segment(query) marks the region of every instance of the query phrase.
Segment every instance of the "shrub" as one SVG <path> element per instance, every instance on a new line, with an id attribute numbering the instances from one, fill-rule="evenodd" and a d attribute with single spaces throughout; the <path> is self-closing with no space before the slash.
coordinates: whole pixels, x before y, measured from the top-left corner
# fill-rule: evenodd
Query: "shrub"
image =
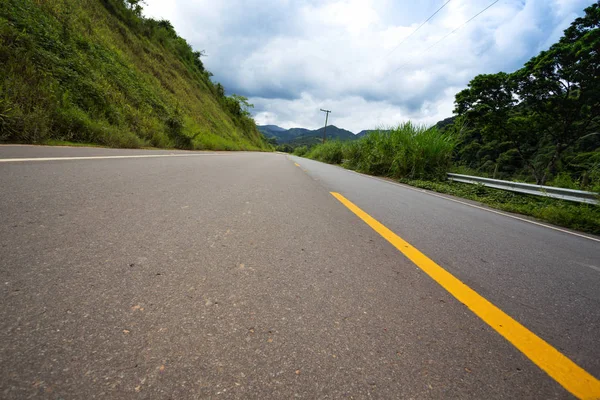
<path id="1" fill-rule="evenodd" d="M 343 159 L 343 149 L 344 145 L 343 142 L 337 141 L 330 141 L 323 144 L 312 147 L 310 151 L 306 155 L 307 157 L 331 164 L 341 164 Z"/>
<path id="2" fill-rule="evenodd" d="M 295 150 L 291 145 L 287 144 L 283 144 L 281 145 L 277 145 L 275 149 L 276 151 L 280 152 L 293 153 L 297 155 L 304 155 L 304 153 L 302 154 L 298 154 L 294 153 Z"/>
<path id="3" fill-rule="evenodd" d="M 423 179 L 444 179 L 451 165 L 452 153 L 457 142 L 450 133 L 441 133 L 437 128 L 414 125 L 408 122 L 390 130 L 376 130 L 354 142 L 342 142 L 334 141 L 313 147 L 307 155 L 310 158 L 325 162 L 336 164 L 342 164 L 346 167 L 370 174 L 400 178 Z"/>
<path id="4" fill-rule="evenodd" d="M 293 151 L 293 154 L 297 156 L 305 156 L 308 151 L 308 150 L 307 146 L 298 146 L 300 147 L 296 147 Z"/>

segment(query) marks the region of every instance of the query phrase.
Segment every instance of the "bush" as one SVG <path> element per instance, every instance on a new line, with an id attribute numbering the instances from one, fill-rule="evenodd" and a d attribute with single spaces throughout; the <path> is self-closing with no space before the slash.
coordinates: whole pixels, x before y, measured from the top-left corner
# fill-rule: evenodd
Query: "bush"
<path id="1" fill-rule="evenodd" d="M 307 157 L 331 164 L 341 164 L 343 160 L 344 156 L 344 143 L 339 141 L 330 141 L 323 144 L 317 145 L 311 148 L 311 149 L 306 155 Z"/>
<path id="2" fill-rule="evenodd" d="M 275 150 L 279 152 L 294 153 L 295 150 L 291 145 L 287 144 L 283 144 L 281 145 L 277 145 L 275 149 Z"/>
<path id="3" fill-rule="evenodd" d="M 334 141 L 313 147 L 306 157 L 333 164 L 342 164 L 346 167 L 368 174 L 386 176 L 397 178 L 426 179 L 444 179 L 451 165 L 452 154 L 456 141 L 450 133 L 442 133 L 435 127 L 418 126 L 408 122 L 390 130 L 376 130 L 356 141 L 350 142 L 342 142 Z"/>
<path id="4" fill-rule="evenodd" d="M 570 174 L 566 172 L 559 172 L 556 176 L 551 182 L 547 182 L 546 184 L 552 186 L 571 189 L 580 189 L 581 187 L 580 183 L 574 180 Z"/>
<path id="5" fill-rule="evenodd" d="M 293 151 L 293 154 L 297 156 L 305 156 L 308 151 L 308 150 L 307 146 L 298 146 L 300 147 L 296 147 Z"/>

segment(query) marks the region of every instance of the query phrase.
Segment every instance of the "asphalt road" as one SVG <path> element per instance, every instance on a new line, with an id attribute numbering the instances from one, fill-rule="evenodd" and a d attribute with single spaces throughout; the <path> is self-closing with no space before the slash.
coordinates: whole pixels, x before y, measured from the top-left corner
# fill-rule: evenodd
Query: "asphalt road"
<path id="1" fill-rule="evenodd" d="M 0 146 L 0 332 L 0 397 L 4 399 L 44 398 L 51 399 L 139 398 L 156 399 L 245 398 L 550 399 L 574 398 L 570 393 L 331 195 L 338 192 L 595 377 L 600 377 L 600 241 L 524 221 L 425 192 L 305 159 L 278 154 L 244 153 L 212 153 L 17 146 Z M 7 158 L 66 158 L 61 160 L 1 162 Z M 67 159 L 68 157 L 137 156 L 133 158 Z"/>

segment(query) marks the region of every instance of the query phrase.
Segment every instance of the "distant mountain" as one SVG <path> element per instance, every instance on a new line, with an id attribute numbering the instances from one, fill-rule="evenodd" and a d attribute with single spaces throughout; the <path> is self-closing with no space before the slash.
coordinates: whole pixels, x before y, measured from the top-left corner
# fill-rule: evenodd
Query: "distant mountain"
<path id="1" fill-rule="evenodd" d="M 286 131 L 286 129 L 278 126 L 276 125 L 263 125 L 262 128 L 266 130 L 274 131 L 275 132 L 282 131 Z"/>
<path id="2" fill-rule="evenodd" d="M 311 130 L 303 128 L 297 128 L 285 129 L 275 125 L 258 125 L 258 129 L 268 138 L 275 138 L 278 144 L 288 144 L 294 147 L 306 145 L 311 146 L 322 142 L 324 128 L 320 128 L 315 130 Z M 327 140 L 339 140 L 343 141 L 350 140 L 355 140 L 363 137 L 372 132 L 380 131 L 381 132 L 389 132 L 389 130 L 364 130 L 356 134 L 344 129 L 339 128 L 334 125 L 329 125 L 327 128 Z M 454 122 L 456 117 L 450 117 L 438 122 L 436 125 L 438 129 L 443 130 Z"/>
<path id="3" fill-rule="evenodd" d="M 377 130 L 364 130 L 362 131 L 361 131 L 356 135 L 358 139 L 359 138 L 365 136 L 372 132 L 374 132 Z"/>
<path id="4" fill-rule="evenodd" d="M 331 126 L 327 126 L 326 133 L 328 139 L 337 139 L 342 141 L 347 140 L 354 140 L 357 138 L 354 133 L 344 129 L 339 128 L 334 125 L 329 125 Z M 320 128 L 314 131 L 319 138 L 322 138 L 323 134 L 324 128 Z"/>
<path id="5" fill-rule="evenodd" d="M 277 137 L 282 132 L 286 132 L 287 130 L 278 126 L 274 125 L 264 125 L 260 126 L 261 125 L 257 126 L 259 130 L 264 136 L 268 138 L 273 137 Z"/>
<path id="6" fill-rule="evenodd" d="M 278 144 L 289 144 L 293 146 L 298 146 L 305 145 L 309 146 L 322 142 L 324 128 L 320 128 L 315 130 L 311 130 L 303 128 L 292 128 L 287 130 L 275 125 L 259 125 L 258 129 L 268 138 L 274 137 L 277 140 Z M 327 126 L 326 136 L 327 134 L 327 140 L 353 140 L 359 138 L 355 134 L 347 130 L 339 128 L 334 125 Z"/>

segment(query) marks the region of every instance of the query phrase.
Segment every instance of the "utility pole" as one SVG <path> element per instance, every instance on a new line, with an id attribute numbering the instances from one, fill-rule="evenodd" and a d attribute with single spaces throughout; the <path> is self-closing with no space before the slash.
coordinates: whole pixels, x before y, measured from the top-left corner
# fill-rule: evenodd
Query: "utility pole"
<path id="1" fill-rule="evenodd" d="M 326 139 L 326 131 L 328 119 L 329 112 L 330 114 L 331 112 L 332 111 L 328 110 L 321 109 L 319 110 L 326 113 L 326 119 L 324 128 L 323 139 L 323 144 L 325 143 Z"/>

